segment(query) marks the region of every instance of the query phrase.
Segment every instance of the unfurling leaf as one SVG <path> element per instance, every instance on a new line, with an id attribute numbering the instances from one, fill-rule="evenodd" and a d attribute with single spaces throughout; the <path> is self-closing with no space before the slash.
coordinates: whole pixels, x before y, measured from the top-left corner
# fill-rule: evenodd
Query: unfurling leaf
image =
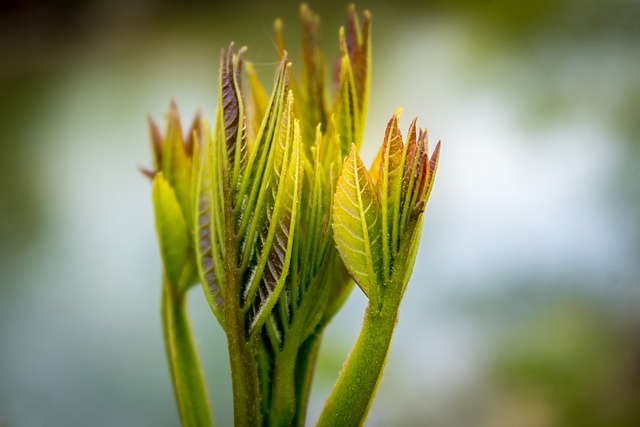
<path id="1" fill-rule="evenodd" d="M 383 298 L 383 294 L 377 295 L 370 286 L 373 279 L 383 286 L 403 286 L 407 283 L 398 283 L 406 271 L 411 272 L 419 239 L 415 236 L 421 230 L 422 216 L 433 182 L 439 151 L 439 143 L 429 159 L 426 129 L 421 129 L 420 137 L 416 137 L 416 119 L 411 122 L 405 145 L 398 124 L 400 112 L 396 112 L 388 123 L 383 144 L 369 172 L 363 167 L 357 162 L 353 162 L 353 150 L 343 167 L 334 198 L 334 235 L 337 247 L 348 271 L 371 299 Z M 381 237 L 376 250 L 379 257 L 379 264 L 365 262 L 368 254 L 362 230 L 354 219 L 359 217 L 358 205 L 359 201 L 371 199 L 366 190 L 355 186 L 355 177 L 370 183 L 376 197 L 378 214 L 375 218 L 380 220 L 374 237 Z M 366 270 L 370 264 L 380 267 L 372 270 Z M 411 241 L 414 246 L 406 247 Z M 349 177 L 353 183 L 348 186 Z M 356 198 L 359 192 L 361 199 Z"/>
<path id="2" fill-rule="evenodd" d="M 225 246 L 224 231 L 225 223 L 224 208 L 218 192 L 220 188 L 219 184 L 220 178 L 217 173 L 214 178 L 214 172 L 219 172 L 220 167 L 215 165 L 212 151 L 214 147 L 210 131 L 207 125 L 203 122 L 204 141 L 200 167 L 195 191 L 196 221 L 197 227 L 195 236 L 196 240 L 195 249 L 200 279 L 210 306 L 217 318 L 222 323 L 223 300 L 220 286 L 224 281 L 224 260 Z M 217 186 L 214 191 L 214 182 Z M 216 271 L 220 274 L 218 278 Z"/>
<path id="3" fill-rule="evenodd" d="M 355 144 L 357 149 L 359 149 L 362 138 L 361 118 L 358 104 L 355 84 L 348 55 L 344 52 L 342 60 L 340 80 L 334 108 L 333 125 L 337 134 L 341 151 L 343 157 L 347 155 L 352 144 Z"/>
<path id="4" fill-rule="evenodd" d="M 337 186 L 333 204 L 333 227 L 336 246 L 349 272 L 356 282 L 367 296 L 374 292 L 373 288 L 381 285 L 382 261 L 382 231 L 380 221 L 380 208 L 377 194 L 372 180 L 357 153 L 356 146 L 352 145 L 351 151 L 343 166 Z"/>
<path id="5" fill-rule="evenodd" d="M 255 141 L 254 147 L 248 157 L 246 171 L 241 178 L 237 195 L 233 203 L 234 212 L 237 218 L 236 235 L 242 237 L 241 258 L 242 269 L 246 268 L 257 237 L 257 226 L 263 219 L 263 207 L 264 195 L 261 191 L 268 180 L 264 173 L 270 173 L 269 165 L 270 157 L 285 103 L 285 97 L 287 92 L 289 67 L 286 56 L 281 62 L 277 73 L 275 85 L 264 117 Z"/>
<path id="6" fill-rule="evenodd" d="M 315 141 L 317 127 L 319 126 L 322 133 L 326 132 L 327 122 L 327 111 L 324 82 L 325 69 L 324 58 L 320 43 L 320 18 L 304 4 L 300 9 L 300 16 L 302 24 L 302 56 L 303 62 L 299 94 L 299 106 L 297 114 L 300 118 L 303 142 L 306 147 L 311 147 Z"/>
<path id="7" fill-rule="evenodd" d="M 220 88 L 220 107 L 219 112 L 224 129 L 224 134 L 231 171 L 230 178 L 230 186 L 234 190 L 245 165 L 245 159 L 247 152 L 247 138 L 243 97 L 241 87 L 241 79 L 243 55 L 246 49 L 242 48 L 236 56 L 233 51 L 233 45 L 230 45 L 226 59 L 224 49 L 221 53 Z"/>
<path id="8" fill-rule="evenodd" d="M 334 112 L 333 123 L 339 138 L 343 156 L 346 156 L 352 143 L 359 149 L 362 143 L 368 100 L 370 81 L 370 27 L 371 21 L 369 12 L 365 12 L 365 21 L 362 31 L 360 31 L 354 6 L 349 9 L 346 34 L 343 28 L 340 32 L 340 57 L 337 63 L 335 75 L 337 90 L 333 111 Z"/>
<path id="9" fill-rule="evenodd" d="M 359 109 L 361 114 L 363 129 L 367 110 L 371 70 L 371 55 L 370 36 L 371 16 L 368 11 L 364 11 L 364 23 L 361 32 L 359 25 L 355 8 L 352 4 L 349 9 L 348 16 L 346 41 L 347 49 L 352 67 L 356 89 Z"/>
<path id="10" fill-rule="evenodd" d="M 267 219 L 260 237 L 258 248 L 259 258 L 246 289 L 245 298 L 245 306 L 250 309 L 250 332 L 255 335 L 265 322 L 277 300 L 283 287 L 289 270 L 302 181 L 301 140 L 300 129 L 293 115 L 293 96 L 290 91 L 281 121 L 276 143 L 273 147 L 274 153 L 269 186 L 265 189 L 269 198 L 267 202 Z"/>

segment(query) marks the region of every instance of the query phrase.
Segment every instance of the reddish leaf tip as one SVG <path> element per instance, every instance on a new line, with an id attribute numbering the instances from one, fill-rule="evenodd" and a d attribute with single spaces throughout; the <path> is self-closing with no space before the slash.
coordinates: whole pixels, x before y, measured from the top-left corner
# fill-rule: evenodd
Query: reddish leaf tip
<path id="1" fill-rule="evenodd" d="M 153 180 L 157 172 L 153 170 L 142 167 L 138 167 L 139 172 L 143 175 L 151 180 Z"/>
<path id="2" fill-rule="evenodd" d="M 439 157 L 440 149 L 441 145 L 441 141 L 438 141 L 430 158 L 430 169 L 432 172 L 433 168 L 431 165 L 432 162 L 434 166 Z"/>
<path id="3" fill-rule="evenodd" d="M 172 96 L 170 100 L 170 105 L 168 114 L 168 118 L 169 122 L 171 122 L 175 123 L 178 127 L 179 128 L 180 123 L 180 119 L 179 110 L 176 102 L 174 98 Z"/>
<path id="4" fill-rule="evenodd" d="M 177 104 L 175 100 L 175 98 L 171 97 L 170 100 L 170 110 L 172 114 L 175 110 L 176 114 L 178 110 Z"/>
<path id="5" fill-rule="evenodd" d="M 159 129 L 157 125 L 153 120 L 149 114 L 148 116 L 148 122 L 150 131 L 152 147 L 156 163 L 157 166 L 161 164 L 162 155 L 163 139 Z"/>

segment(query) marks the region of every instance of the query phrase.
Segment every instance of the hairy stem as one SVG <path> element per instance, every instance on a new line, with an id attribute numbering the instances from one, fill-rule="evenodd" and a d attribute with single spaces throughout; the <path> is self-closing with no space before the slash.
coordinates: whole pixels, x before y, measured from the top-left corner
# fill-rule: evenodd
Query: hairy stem
<path id="1" fill-rule="evenodd" d="M 186 307 L 185 292 L 176 291 L 165 276 L 163 283 L 162 306 L 162 322 L 167 356 L 169 363 L 172 381 L 180 416 L 182 426 L 188 427 L 207 426 L 213 426 L 207 393 L 197 352 L 192 338 L 190 325 L 186 313 Z"/>
<path id="2" fill-rule="evenodd" d="M 256 426 L 261 425 L 260 396 L 257 359 L 256 361 L 257 343 L 247 341 L 248 334 L 246 329 L 242 312 L 239 306 L 225 308 L 224 314 L 231 373 L 233 396 L 235 426 Z M 229 279 L 227 283 L 225 303 L 233 301 L 236 297 L 239 305 L 239 299 L 233 290 L 239 289 L 237 269 L 230 260 L 225 260 Z"/>
<path id="3" fill-rule="evenodd" d="M 234 409 L 234 415 L 235 425 L 242 426 L 249 426 L 260 425 L 260 397 L 257 368 L 257 365 L 254 354 L 250 347 L 244 340 L 238 339 L 244 331 L 242 327 L 242 331 L 235 330 L 233 331 L 227 330 L 228 344 L 232 382 Z"/>
<path id="4" fill-rule="evenodd" d="M 273 389 L 271 406 L 269 416 L 269 425 L 276 426 L 290 426 L 295 415 L 296 403 L 296 398 L 294 376 L 296 365 L 297 348 L 285 346 L 284 351 L 276 354 L 276 360 L 274 366 L 272 390 Z"/>
<path id="5" fill-rule="evenodd" d="M 322 337 L 322 333 L 317 333 L 312 335 L 305 340 L 298 353 L 296 364 L 295 380 L 296 400 L 296 407 L 295 414 L 292 425 L 301 427 L 305 426 L 306 414 L 313 376 Z"/>
<path id="6" fill-rule="evenodd" d="M 260 392 L 258 374 L 258 364 L 256 359 L 258 344 L 255 340 L 248 340 L 249 335 L 242 307 L 242 290 L 237 249 L 239 247 L 235 227 L 234 213 L 231 201 L 231 192 L 229 185 L 228 171 L 223 168 L 221 172 L 223 184 L 222 188 L 224 204 L 224 246 L 225 250 L 223 263 L 225 275 L 225 282 L 223 288 L 223 306 L 224 328 L 226 333 L 230 363 L 234 408 L 234 420 L 236 426 L 261 426 L 262 419 L 260 407 Z"/>
<path id="7" fill-rule="evenodd" d="M 377 309 L 376 304 L 370 303 L 367 308 L 362 329 L 357 341 L 352 350 L 326 403 L 317 425 L 321 427 L 330 426 L 358 426 L 363 424 L 374 397 L 384 369 L 389 351 L 392 337 L 397 321 L 400 296 L 387 294 L 381 308 Z"/>

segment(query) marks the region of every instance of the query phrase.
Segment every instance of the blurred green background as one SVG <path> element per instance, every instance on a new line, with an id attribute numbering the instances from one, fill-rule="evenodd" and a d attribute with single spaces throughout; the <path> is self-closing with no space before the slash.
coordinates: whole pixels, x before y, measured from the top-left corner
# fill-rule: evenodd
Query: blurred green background
<path id="1" fill-rule="evenodd" d="M 423 241 L 403 307 L 390 361 L 367 424 L 374 426 L 484 426 L 489 427 L 640 426 L 640 90 L 640 2 L 634 0 L 442 1 L 395 0 L 358 3 L 373 13 L 373 79 L 363 156 L 370 162 L 381 141 L 386 122 L 396 108 L 404 107 L 403 130 L 415 114 L 429 128 L 431 141 L 443 140 L 441 164 L 425 221 Z M 230 41 L 249 46 L 248 58 L 255 62 L 266 85 L 270 84 L 277 55 L 271 30 L 274 17 L 284 18 L 287 41 L 295 62 L 299 56 L 298 2 L 234 1 L 221 4 L 212 1 L 0 0 L 0 426 L 172 426 L 178 423 L 164 353 L 159 315 L 161 266 L 154 233 L 149 184 L 136 169 L 151 164 L 145 115 L 161 120 L 173 96 L 186 122 L 199 108 L 209 120 L 215 112 L 218 54 Z M 189 302 L 219 425 L 231 425 L 232 409 L 225 339 L 197 289 Z M 357 289 L 325 334 L 308 421 L 312 425 L 358 332 L 366 301 Z M 324 42 L 330 60 L 337 51 L 337 29 L 344 21 L 346 2 L 310 1 L 311 8 L 323 16 Z"/>

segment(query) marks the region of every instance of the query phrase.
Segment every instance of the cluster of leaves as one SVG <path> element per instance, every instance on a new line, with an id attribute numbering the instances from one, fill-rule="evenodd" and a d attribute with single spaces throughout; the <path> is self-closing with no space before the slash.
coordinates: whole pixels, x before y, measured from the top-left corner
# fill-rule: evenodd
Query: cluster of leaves
<path id="1" fill-rule="evenodd" d="M 268 97 L 251 64 L 244 59 L 245 49 L 222 51 L 219 79 L 219 107 L 212 128 L 198 116 L 184 138 L 177 110 L 172 102 L 165 136 L 150 122 L 156 170 L 147 172 L 152 179 L 156 222 L 165 273 L 163 320 L 173 381 L 183 424 L 209 426 L 211 417 L 202 378 L 184 310 L 184 296 L 191 285 L 200 282 L 213 313 L 227 334 L 234 398 L 234 412 L 237 425 L 303 425 L 311 380 L 322 331 L 349 295 L 353 279 L 370 299 L 373 312 L 384 313 L 384 301 L 389 301 L 389 316 L 376 316 L 391 326 L 384 335 L 382 348 L 372 353 L 384 356 L 370 368 L 371 388 L 360 391 L 368 398 L 354 405 L 343 395 L 351 388 L 348 362 L 321 417 L 321 424 L 360 423 L 364 418 L 384 366 L 400 300 L 410 274 L 417 249 L 424 207 L 433 182 L 439 149 L 429 158 L 425 130 L 417 133 L 414 119 L 405 145 L 398 129 L 398 113 L 389 122 L 382 148 L 370 172 L 366 170 L 357 153 L 362 141 L 370 82 L 370 17 L 367 11 L 361 28 L 353 6 L 349 10 L 346 30 L 340 30 L 340 56 L 336 64 L 334 99 L 329 102 L 325 85 L 325 61 L 320 47 L 319 18 L 305 7 L 300 8 L 303 33 L 303 64 L 299 82 L 294 79 L 282 36 L 282 23 L 275 22 L 280 61 L 272 93 Z M 248 76 L 249 96 L 243 89 L 243 75 Z M 345 411 L 355 416 L 350 422 L 340 417 Z"/>

